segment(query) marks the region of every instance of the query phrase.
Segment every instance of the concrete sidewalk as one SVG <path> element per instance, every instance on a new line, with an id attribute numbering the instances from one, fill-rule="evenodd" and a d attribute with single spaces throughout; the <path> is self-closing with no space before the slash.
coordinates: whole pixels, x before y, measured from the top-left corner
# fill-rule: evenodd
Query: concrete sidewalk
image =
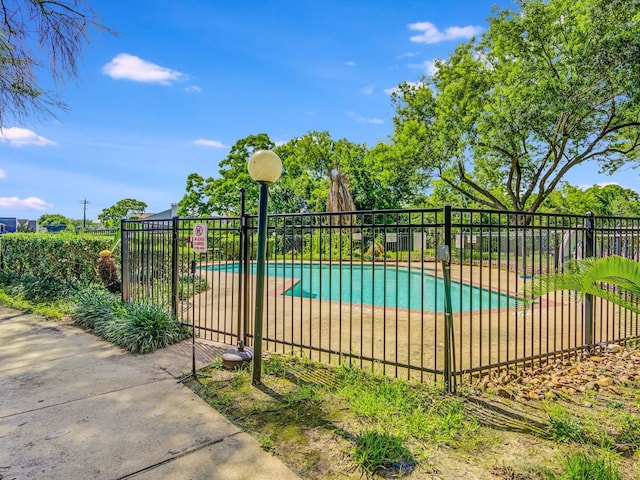
<path id="1" fill-rule="evenodd" d="M 282 480 L 298 478 L 282 462 L 262 450 L 253 438 L 239 429 L 176 380 L 182 373 L 191 371 L 191 343 L 187 342 L 147 355 L 132 355 L 72 325 L 46 321 L 40 317 L 0 308 L 0 480 L 139 479 L 211 479 L 230 480 L 249 479 Z M 199 346 L 198 355 L 217 353 L 215 347 Z M 200 359 L 198 368 L 212 359 Z"/>

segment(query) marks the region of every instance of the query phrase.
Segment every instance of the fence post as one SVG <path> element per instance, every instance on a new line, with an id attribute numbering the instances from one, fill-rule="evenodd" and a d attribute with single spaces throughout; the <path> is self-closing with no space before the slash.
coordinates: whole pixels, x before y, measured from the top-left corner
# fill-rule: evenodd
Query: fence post
<path id="1" fill-rule="evenodd" d="M 587 293 L 585 296 L 585 341 L 587 350 L 589 353 L 593 353 L 594 345 L 594 320 L 593 295 Z M 589 258 L 594 256 L 595 228 L 594 214 L 588 211 L 585 215 L 585 228 L 584 257 Z"/>
<path id="2" fill-rule="evenodd" d="M 452 310 L 450 264 L 451 256 L 451 205 L 445 205 L 444 210 L 444 246 L 438 248 L 437 257 L 442 263 L 444 280 L 445 296 L 445 303 L 444 307 L 445 319 L 445 336 L 444 347 L 445 351 L 444 366 L 444 378 L 446 390 L 451 393 L 456 391 L 456 383 L 453 377 L 455 367 L 454 348 L 453 341 L 454 337 L 453 332 L 453 315 Z"/>
<path id="3" fill-rule="evenodd" d="M 172 252 L 171 261 L 172 283 L 171 293 L 172 305 L 172 313 L 176 318 L 178 315 L 179 289 L 179 237 L 178 233 L 179 221 L 179 217 L 172 217 Z"/>
<path id="4" fill-rule="evenodd" d="M 126 220 L 122 218 L 120 227 L 121 245 L 121 263 L 120 267 L 121 273 L 121 300 L 124 304 L 130 300 L 130 260 L 129 256 L 130 252 L 128 232 L 126 229 Z"/>
<path id="5" fill-rule="evenodd" d="M 245 275 L 244 267 L 245 255 L 245 240 L 247 227 L 245 213 L 245 188 L 240 188 L 240 205 L 239 254 L 238 277 L 239 292 L 238 321 L 238 341 L 246 344 L 246 337 L 247 315 Z"/>

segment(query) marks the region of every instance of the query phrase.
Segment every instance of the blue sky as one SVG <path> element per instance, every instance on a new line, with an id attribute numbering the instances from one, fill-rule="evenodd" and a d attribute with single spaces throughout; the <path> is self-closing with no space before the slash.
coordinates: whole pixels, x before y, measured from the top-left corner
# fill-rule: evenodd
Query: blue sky
<path id="1" fill-rule="evenodd" d="M 83 200 L 88 199 L 87 218 L 94 220 L 101 211 L 126 197 L 146 201 L 149 213 L 164 210 L 184 195 L 187 176 L 194 171 L 203 176 L 217 176 L 218 164 L 236 141 L 252 134 L 266 132 L 274 142 L 282 143 L 313 130 L 328 130 L 334 139 L 344 138 L 371 146 L 391 135 L 393 110 L 388 92 L 403 81 L 416 81 L 431 70 L 435 58 L 446 58 L 458 43 L 485 30 L 494 0 L 323 0 L 219 1 L 199 0 L 97 0 L 90 3 L 106 25 L 119 33 L 117 38 L 102 32 L 93 33 L 91 45 L 84 51 L 79 78 L 64 85 L 61 94 L 71 110 L 57 113 L 58 118 L 30 118 L 21 124 L 7 125 L 0 134 L 0 215 L 34 219 L 45 213 L 58 213 L 71 218 L 83 217 Z M 628 169 L 612 177 L 598 175 L 595 163 L 576 170 L 565 179 L 576 185 L 615 182 L 640 192 L 638 172 Z"/>

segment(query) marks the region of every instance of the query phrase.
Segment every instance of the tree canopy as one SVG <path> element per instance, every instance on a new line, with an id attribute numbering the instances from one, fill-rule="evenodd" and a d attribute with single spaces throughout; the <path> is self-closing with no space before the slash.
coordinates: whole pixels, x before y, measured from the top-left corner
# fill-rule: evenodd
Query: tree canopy
<path id="1" fill-rule="evenodd" d="M 147 203 L 134 199 L 128 198 L 120 200 L 110 207 L 103 209 L 97 218 L 107 227 L 119 227 L 121 220 L 144 213 L 147 207 Z"/>
<path id="2" fill-rule="evenodd" d="M 539 210 L 546 212 L 582 215 L 590 212 L 597 216 L 622 217 L 640 217 L 640 195 L 633 190 L 622 187 L 616 184 L 611 184 L 603 186 L 595 185 L 586 189 L 582 189 L 564 182 L 550 194 Z"/>
<path id="3" fill-rule="evenodd" d="M 327 131 L 312 131 L 276 147 L 266 134 L 252 135 L 235 143 L 227 157 L 220 162 L 220 178 L 204 178 L 196 172 L 188 176 L 185 195 L 180 202 L 179 216 L 195 216 L 217 214 L 238 214 L 240 210 L 240 189 L 244 188 L 246 192 L 246 212 L 257 213 L 259 187 L 249 176 L 246 163 L 254 151 L 260 149 L 273 149 L 283 161 L 283 172 L 281 178 L 271 186 L 269 207 L 272 212 L 320 212 L 335 208 L 336 192 L 341 191 L 350 195 L 351 199 L 339 208 L 371 209 L 400 208 L 407 206 L 415 195 L 423 189 L 424 179 L 409 168 L 400 148 L 392 145 L 380 144 L 374 149 L 344 139 L 334 140 Z"/>
<path id="4" fill-rule="evenodd" d="M 43 214 L 38 218 L 37 222 L 39 227 L 53 227 L 49 230 L 61 231 L 65 230 L 70 231 L 75 231 L 75 227 L 73 224 L 72 220 L 60 214 Z"/>
<path id="5" fill-rule="evenodd" d="M 82 48 L 88 43 L 88 36 L 92 29 L 108 29 L 100 24 L 94 11 L 81 0 L 3 0 L 0 4 L 0 127 L 6 126 L 8 121 L 21 119 L 31 113 L 52 114 L 52 108 L 67 108 L 56 91 L 46 91 L 37 76 L 43 68 L 47 68 L 56 88 L 67 78 L 77 77 L 78 71 L 78 64 Z"/>
<path id="6" fill-rule="evenodd" d="M 489 20 L 491 26 L 482 37 L 459 45 L 449 59 L 437 62 L 437 71 L 432 78 L 424 78 L 420 84 L 402 83 L 393 97 L 396 108 L 394 139 L 413 158 L 414 170 L 438 177 L 450 189 L 478 204 L 503 210 L 536 211 L 572 168 L 586 162 L 598 163 L 603 170 L 613 172 L 640 152 L 640 0 L 519 0 L 520 10 L 497 10 Z"/>
<path id="7" fill-rule="evenodd" d="M 344 139 L 334 140 L 327 131 L 312 131 L 302 136 L 294 138 L 285 144 L 278 147 L 276 151 L 283 161 L 283 176 L 272 188 L 272 201 L 277 212 L 299 212 L 304 211 L 317 212 L 326 210 L 331 186 L 331 175 L 340 175 L 342 179 L 348 178 L 351 167 L 362 162 L 366 149 L 363 145 L 356 144 Z M 362 187 L 356 179 L 349 178 L 349 187 L 352 195 Z"/>
<path id="8" fill-rule="evenodd" d="M 220 178 L 207 177 L 206 179 L 194 172 L 188 176 L 185 196 L 180 200 L 178 214 L 182 216 L 234 215 L 240 215 L 240 189 L 245 188 L 248 211 L 257 211 L 257 201 L 259 194 L 259 186 L 251 178 L 247 169 L 247 163 L 253 152 L 257 150 L 273 150 L 275 145 L 264 132 L 256 135 L 251 135 L 236 142 L 231 149 L 227 157 L 219 163 Z"/>

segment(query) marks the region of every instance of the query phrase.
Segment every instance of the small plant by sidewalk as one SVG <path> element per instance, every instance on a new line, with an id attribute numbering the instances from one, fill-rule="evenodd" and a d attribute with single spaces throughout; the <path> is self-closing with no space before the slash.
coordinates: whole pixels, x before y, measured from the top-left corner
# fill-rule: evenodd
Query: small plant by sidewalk
<path id="1" fill-rule="evenodd" d="M 79 324 L 91 329 L 99 336 L 134 353 L 148 353 L 186 338 L 189 333 L 188 328 L 182 325 L 177 319 L 157 305 L 141 303 L 128 303 L 123 305 L 118 297 L 102 287 L 93 286 L 80 292 L 75 300 L 72 312 L 72 316 Z"/>
<path id="2" fill-rule="evenodd" d="M 184 339 L 189 333 L 189 329 L 181 324 L 177 319 L 155 304 L 135 303 L 130 303 L 126 305 L 127 315 L 125 319 L 122 337 L 116 342 L 134 353 L 149 353 Z"/>
<path id="3" fill-rule="evenodd" d="M 406 440 L 398 436 L 369 429 L 356 437 L 355 447 L 351 452 L 353 459 L 366 474 L 373 475 L 384 470 L 388 470 L 395 469 L 400 475 L 404 470 L 408 471 L 418 463 L 414 461 L 412 454 L 406 446 Z"/>

